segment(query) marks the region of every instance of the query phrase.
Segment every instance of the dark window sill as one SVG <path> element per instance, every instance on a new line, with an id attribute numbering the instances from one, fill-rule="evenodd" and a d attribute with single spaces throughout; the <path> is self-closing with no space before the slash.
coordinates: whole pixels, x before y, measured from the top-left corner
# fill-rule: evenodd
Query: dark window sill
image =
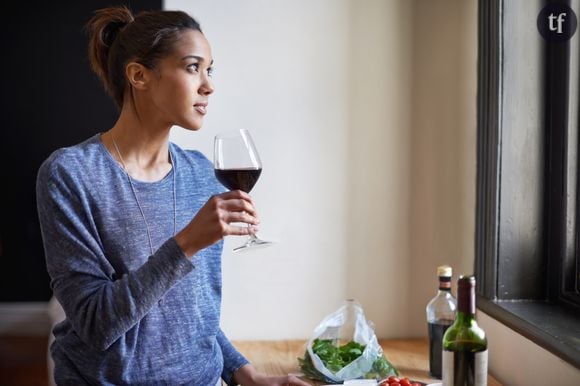
<path id="1" fill-rule="evenodd" d="M 548 303 L 520 301 L 492 301 L 478 295 L 477 303 L 478 308 L 493 318 L 574 366 L 580 369 L 580 315 L 556 305 Z"/>

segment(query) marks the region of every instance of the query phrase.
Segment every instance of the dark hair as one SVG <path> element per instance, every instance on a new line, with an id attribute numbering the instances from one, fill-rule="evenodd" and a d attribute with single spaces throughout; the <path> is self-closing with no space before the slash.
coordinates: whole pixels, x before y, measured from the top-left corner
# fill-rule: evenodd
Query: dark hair
<path id="1" fill-rule="evenodd" d="M 127 7 L 123 6 L 105 8 L 97 10 L 86 26 L 89 36 L 89 56 L 91 67 L 103 83 L 106 90 L 120 109 L 123 104 L 123 98 L 127 83 L 125 75 L 125 67 L 129 62 L 134 61 L 148 68 L 153 69 L 159 60 L 171 53 L 175 43 L 183 31 L 189 29 L 201 31 L 199 23 L 186 13 L 181 11 L 152 11 L 142 12 L 135 16 Z"/>

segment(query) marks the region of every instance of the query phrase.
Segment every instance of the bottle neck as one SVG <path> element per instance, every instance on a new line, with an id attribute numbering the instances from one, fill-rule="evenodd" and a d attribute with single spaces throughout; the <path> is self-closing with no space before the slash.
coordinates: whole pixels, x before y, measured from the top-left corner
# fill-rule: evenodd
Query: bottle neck
<path id="1" fill-rule="evenodd" d="M 459 285 L 458 288 L 457 310 L 459 315 L 460 313 L 464 314 L 473 318 L 475 314 L 475 285 Z"/>
<path id="2" fill-rule="evenodd" d="M 451 277 L 439 276 L 439 291 L 450 292 L 451 290 Z"/>
<path id="3" fill-rule="evenodd" d="M 456 314 L 456 318 L 455 323 L 457 325 L 471 325 L 475 323 L 475 315 L 470 313 L 466 313 L 458 310 Z"/>

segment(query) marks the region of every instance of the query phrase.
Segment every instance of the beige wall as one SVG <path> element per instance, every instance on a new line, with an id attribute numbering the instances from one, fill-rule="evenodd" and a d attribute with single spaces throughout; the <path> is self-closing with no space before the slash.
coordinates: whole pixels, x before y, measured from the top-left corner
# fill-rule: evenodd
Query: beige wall
<path id="1" fill-rule="evenodd" d="M 407 290 L 414 295 L 414 301 L 423 305 L 433 296 L 435 268 L 445 262 L 454 268 L 454 275 L 473 273 L 474 261 L 476 104 L 477 28 L 477 1 L 440 0 L 436 1 L 420 0 L 414 2 L 413 22 L 412 99 L 411 198 L 409 235 L 411 243 L 409 260 L 412 266 L 411 277 Z M 422 333 L 424 310 L 410 307 L 409 316 L 413 334 Z"/>
<path id="2" fill-rule="evenodd" d="M 349 86 L 349 126 L 348 177 L 348 221 L 345 225 L 348 236 L 343 242 L 347 252 L 347 275 L 344 282 L 347 297 L 357 299 L 362 303 L 367 315 L 376 325 L 376 331 L 381 336 L 404 336 L 409 334 L 407 317 L 413 297 L 406 290 L 410 271 L 409 250 L 409 215 L 411 178 L 411 131 L 412 35 L 412 2 L 376 1 L 355 2 L 350 3 L 349 41 L 350 65 L 348 76 Z"/>
<path id="3" fill-rule="evenodd" d="M 488 340 L 489 352 L 489 366 L 495 377 L 505 385 L 525 386 L 532 385 L 550 385 L 575 386 L 580 384 L 580 370 L 576 368 L 527 339 L 480 311 L 477 317 L 480 325 L 486 332 Z"/>

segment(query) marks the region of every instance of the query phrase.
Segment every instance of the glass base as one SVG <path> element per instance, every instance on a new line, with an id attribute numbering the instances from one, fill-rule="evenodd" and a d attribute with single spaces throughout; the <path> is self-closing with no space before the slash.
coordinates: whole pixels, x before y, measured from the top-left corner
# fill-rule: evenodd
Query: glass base
<path id="1" fill-rule="evenodd" d="M 274 244 L 273 242 L 267 241 L 260 239 L 254 235 L 253 235 L 247 239 L 246 243 L 233 249 L 234 252 L 243 252 L 264 248 L 270 246 Z"/>

